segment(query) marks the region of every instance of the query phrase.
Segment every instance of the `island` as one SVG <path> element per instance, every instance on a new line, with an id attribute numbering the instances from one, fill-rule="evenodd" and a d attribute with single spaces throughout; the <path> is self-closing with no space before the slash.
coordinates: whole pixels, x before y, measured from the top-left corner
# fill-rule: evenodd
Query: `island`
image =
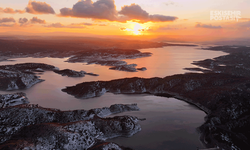
<path id="1" fill-rule="evenodd" d="M 84 77 L 86 75 L 95 76 L 99 76 L 99 75 L 92 73 L 88 73 L 84 71 L 82 71 L 82 70 L 78 72 L 79 71 L 76 71 L 68 69 L 63 69 L 65 70 L 54 70 L 54 72 L 63 76 L 74 77 Z"/>
<path id="2" fill-rule="evenodd" d="M 25 64 L 8 65 L 0 66 L 0 79 L 1 77 L 0 84 L 0 90 L 11 90 L 26 89 L 31 87 L 34 85 L 43 81 L 39 76 L 36 76 L 35 72 L 39 72 L 47 70 L 47 71 L 50 70 L 50 71 L 54 70 L 58 70 L 58 68 L 54 67 L 55 66 L 39 63 L 23 63 Z"/>
<path id="3" fill-rule="evenodd" d="M 61 111 L 57 109 L 44 108 L 33 104 L 27 104 L 27 99 L 23 93 L 15 93 L 17 94 L 0 95 L 1 104 L 13 101 L 17 101 L 20 103 L 12 103 L 12 105 L 4 105 L 4 107 L 0 108 L 0 116 L 1 120 L 0 127 L 0 149 L 85 149 L 92 148 L 94 149 L 99 148 L 118 149 L 128 149 L 113 143 L 104 142 L 107 139 L 123 136 L 124 137 L 129 137 L 135 134 L 142 129 L 138 123 L 141 119 L 131 116 L 120 116 L 111 118 L 107 118 L 108 115 L 115 114 L 127 111 L 139 111 L 137 104 L 126 104 L 128 105 L 117 104 L 107 107 L 88 110 Z"/>
<path id="4" fill-rule="evenodd" d="M 63 76 L 74 77 L 83 77 L 86 75 L 94 76 L 98 76 L 97 74 L 91 73 L 87 73 L 83 71 L 78 72 L 73 70 L 68 69 L 60 70 L 56 67 L 51 65 L 40 63 L 25 63 L 21 64 L 9 65 L 0 66 L 0 79 L 1 77 L 0 84 L 0 90 L 4 90 L 8 91 L 22 89 L 27 89 L 31 87 L 36 84 L 44 81 L 44 80 L 39 78 L 41 77 L 36 75 L 38 74 L 45 71 L 52 71 Z"/>

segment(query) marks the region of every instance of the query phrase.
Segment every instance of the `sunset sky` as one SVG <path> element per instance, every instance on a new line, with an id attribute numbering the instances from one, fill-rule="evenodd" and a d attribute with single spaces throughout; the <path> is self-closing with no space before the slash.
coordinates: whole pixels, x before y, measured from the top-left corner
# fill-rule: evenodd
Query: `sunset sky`
<path id="1" fill-rule="evenodd" d="M 43 0 L 39 1 L 17 0 L 11 0 L 3 1 L 0 2 L 0 33 L 24 33 L 56 33 L 60 32 L 75 33 L 86 35 L 90 34 L 101 35 L 131 35 L 135 36 L 140 35 L 149 35 L 153 36 L 170 35 L 185 35 L 208 36 L 214 36 L 227 37 L 231 36 L 238 37 L 249 37 L 250 33 L 250 0 L 244 0 L 164 0 L 96 0 Z M 210 20 L 210 11 L 241 11 L 240 20 L 224 20 L 220 21 L 216 20 Z"/>

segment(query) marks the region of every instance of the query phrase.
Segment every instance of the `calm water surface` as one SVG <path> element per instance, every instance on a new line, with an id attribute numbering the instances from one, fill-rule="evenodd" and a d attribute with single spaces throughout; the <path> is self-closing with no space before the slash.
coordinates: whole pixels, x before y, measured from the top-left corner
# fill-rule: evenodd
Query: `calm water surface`
<path id="1" fill-rule="evenodd" d="M 25 92 L 29 100 L 32 104 L 38 104 L 44 107 L 55 108 L 63 110 L 88 109 L 104 107 L 108 107 L 113 104 L 124 104 L 137 103 L 141 110 L 137 112 L 127 112 L 118 115 L 132 115 L 141 118 L 145 118 L 148 120 L 140 122 L 142 127 L 142 131 L 130 138 L 117 138 L 109 140 L 125 146 L 133 148 L 136 150 L 178 150 L 182 149 L 189 150 L 194 150 L 198 147 L 202 147 L 199 141 L 199 136 L 194 129 L 204 122 L 205 113 L 187 103 L 171 98 L 158 97 L 150 95 L 122 95 L 116 95 L 109 93 L 106 94 L 101 97 L 84 100 L 78 99 L 60 91 L 66 86 L 71 86 L 82 82 L 103 80 L 104 81 L 121 78 L 130 77 L 142 77 L 146 78 L 155 77 L 163 77 L 175 74 L 180 74 L 188 72 L 182 68 L 189 67 L 194 67 L 191 62 L 216 57 L 227 54 L 223 52 L 202 50 L 197 49 L 197 47 L 181 47 L 177 46 L 173 47 L 170 47 L 146 49 L 140 50 L 143 52 L 149 52 L 154 53 L 152 57 L 124 60 L 130 64 L 133 63 L 138 64 L 138 67 L 147 67 L 147 71 L 141 71 L 133 73 L 113 70 L 109 70 L 107 66 L 93 65 L 88 65 L 81 63 L 70 63 L 64 62 L 67 58 L 62 59 L 56 58 L 20 58 L 13 61 L 0 62 L 1 65 L 32 62 L 49 64 L 64 69 L 83 70 L 87 72 L 91 72 L 101 75 L 97 77 L 87 76 L 80 78 L 75 78 L 63 77 L 50 71 L 48 71 L 39 76 L 46 81 L 36 85 L 29 89 L 25 90 L 19 90 L 14 92 Z M 13 93 L 13 91 L 0 91 L 0 94 Z"/>

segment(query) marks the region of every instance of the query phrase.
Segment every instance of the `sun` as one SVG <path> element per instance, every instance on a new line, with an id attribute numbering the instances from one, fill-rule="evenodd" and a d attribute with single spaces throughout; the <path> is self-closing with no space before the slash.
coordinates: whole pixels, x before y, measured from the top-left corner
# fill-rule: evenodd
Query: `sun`
<path id="1" fill-rule="evenodd" d="M 133 33 L 136 35 L 140 35 L 142 30 L 144 29 L 139 23 L 135 23 L 133 30 Z"/>
<path id="2" fill-rule="evenodd" d="M 150 28 L 148 27 L 144 24 L 142 24 L 135 22 L 128 22 L 127 26 L 129 27 L 123 27 L 119 29 L 122 31 L 126 31 L 130 34 L 137 35 L 144 35 L 144 31 L 146 31 Z"/>

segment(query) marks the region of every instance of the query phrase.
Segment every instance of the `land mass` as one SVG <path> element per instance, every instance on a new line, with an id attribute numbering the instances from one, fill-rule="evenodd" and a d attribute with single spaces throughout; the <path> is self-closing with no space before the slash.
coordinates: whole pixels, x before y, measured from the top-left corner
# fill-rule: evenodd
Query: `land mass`
<path id="1" fill-rule="evenodd" d="M 110 92 L 116 94 L 138 94 L 147 93 L 159 96 L 174 97 L 188 102 L 195 105 L 207 113 L 206 122 L 197 129 L 201 134 L 201 140 L 206 147 L 211 148 L 216 147 L 222 149 L 245 149 L 246 147 L 250 147 L 250 132 L 249 128 L 250 122 L 250 75 L 249 68 L 250 47 L 233 47 L 227 46 L 225 47 L 210 47 L 209 50 L 220 50 L 220 49 L 229 53 L 229 55 L 223 56 L 213 59 L 196 62 L 193 63 L 204 68 L 193 68 L 188 70 L 202 71 L 205 73 L 192 73 L 170 76 L 163 78 L 152 78 L 148 79 L 138 78 L 128 78 L 109 81 L 105 81 L 87 82 L 63 89 L 61 90 L 78 98 L 90 98 L 100 96 L 107 92 Z"/>
<path id="2" fill-rule="evenodd" d="M 13 106 L 24 104 L 28 104 L 29 103 L 28 98 L 27 98 L 25 93 L 16 93 L 14 94 L 10 94 L 0 95 L 0 108 L 4 108 L 8 107 Z"/>
<path id="3" fill-rule="evenodd" d="M 104 140 L 120 136 L 129 137 L 135 134 L 142 129 L 138 123 L 141 119 L 131 116 L 122 116 L 110 118 L 106 118 L 108 115 L 115 114 L 127 111 L 140 111 L 136 104 L 127 104 L 129 105 L 116 104 L 109 107 L 88 110 L 62 111 L 55 109 L 44 108 L 37 105 L 30 105 L 25 101 L 20 98 L 26 96 L 21 93 L 11 95 L 0 95 L 1 100 L 7 102 L 12 101 L 19 98 L 19 102 L 10 106 L 4 105 L 5 107 L 0 108 L 0 149 L 12 150 L 15 149 L 86 149 L 90 148 L 95 149 L 128 149 L 113 143 L 104 142 Z"/>
<path id="4" fill-rule="evenodd" d="M 136 49 L 149 48 L 154 48 L 166 46 L 194 46 L 196 45 L 178 44 L 171 44 L 158 42 L 154 42 L 133 40 L 108 39 L 88 38 L 62 38 L 56 37 L 52 38 L 46 37 L 48 38 L 40 38 L 32 39 L 26 38 L 22 39 L 12 38 L 0 38 L 0 61 L 5 61 L 13 58 L 34 57 L 49 57 L 60 58 L 69 57 L 67 61 L 72 63 L 79 62 L 91 64 L 96 64 L 108 66 L 113 67 L 128 66 L 132 67 L 124 61 L 124 59 L 132 59 L 151 56 L 152 54 L 147 52 L 143 53 Z M 116 69 L 114 70 L 127 71 L 126 69 Z"/>
<path id="5" fill-rule="evenodd" d="M 37 72 L 40 73 L 46 71 L 54 71 L 55 73 L 70 77 L 84 77 L 85 75 L 98 76 L 97 74 L 91 73 L 87 73 L 84 71 L 80 71 L 80 72 L 68 69 L 60 70 L 56 67 L 54 66 L 41 63 L 25 63 L 21 64 L 9 65 L 0 66 L 0 90 L 4 90 L 11 91 L 9 90 L 27 89 L 38 83 L 45 81 L 39 78 L 41 77 L 37 76 Z"/>
<path id="6" fill-rule="evenodd" d="M 222 149 L 245 149 L 245 147 L 250 147 L 250 132 L 248 128 L 250 124 L 250 71 L 250 59 L 250 47 L 216 46 L 202 49 L 207 50 L 223 51 L 230 54 L 211 59 L 194 62 L 197 68 L 186 68 L 187 70 L 198 71 L 202 71 L 203 73 L 193 73 L 171 76 L 163 78 L 152 78 L 148 79 L 138 78 L 128 78 L 109 81 L 100 81 L 83 83 L 61 90 L 78 98 L 91 98 L 101 96 L 108 91 L 117 94 L 136 94 L 146 93 L 159 96 L 174 97 L 188 102 L 198 107 L 207 113 L 205 123 L 197 129 L 201 134 L 201 140 L 206 147 L 211 148 L 216 147 Z M 0 113 L 3 122 L 0 128 L 0 134 L 2 141 L 0 148 L 11 148 L 15 149 L 27 147 L 34 149 L 38 149 L 43 148 L 46 144 L 48 149 L 56 149 L 113 148 L 118 147 L 124 149 L 115 143 L 107 143 L 103 142 L 104 139 L 119 136 L 131 136 L 140 130 L 138 123 L 139 118 L 128 116 L 109 118 L 103 118 L 107 115 L 99 116 L 94 112 L 82 110 L 78 111 L 63 112 L 59 110 L 43 108 L 35 105 L 28 105 L 24 94 L 17 94 L 14 96 L 5 96 L 11 100 L 2 99 Z M 1 60 L 8 60 L 12 58 L 29 57 L 70 57 L 67 62 L 81 62 L 92 63 L 109 66 L 115 70 L 132 71 L 137 71 L 136 64 L 128 64 L 122 59 L 130 59 L 150 56 L 150 53 L 142 53 L 135 49 L 140 48 L 144 48 L 168 46 L 182 46 L 180 45 L 166 45 L 166 43 L 138 42 L 128 42 L 124 50 L 117 40 L 113 44 L 101 42 L 97 40 L 82 39 L 74 40 L 59 39 L 47 40 L 42 39 L 30 40 L 10 39 L 12 40 L 0 40 L 0 48 Z M 55 71 L 59 68 L 44 64 L 32 64 L 21 64 L 5 66 L 0 66 L 0 88 L 3 90 L 9 90 L 27 88 L 42 81 L 35 73 L 47 70 Z M 111 107 L 99 110 L 108 114 L 112 113 Z M 117 105 L 117 109 L 123 111 L 123 105 Z M 67 123 L 63 118 L 69 118 Z"/>
<path id="7" fill-rule="evenodd" d="M 32 86 L 43 81 L 39 76 L 36 76 L 35 72 L 42 72 L 46 70 L 55 70 L 59 69 L 55 67 L 50 65 L 38 63 L 23 63 L 25 64 L 8 65 L 0 66 L 0 90 L 14 90 L 30 88 Z"/>

